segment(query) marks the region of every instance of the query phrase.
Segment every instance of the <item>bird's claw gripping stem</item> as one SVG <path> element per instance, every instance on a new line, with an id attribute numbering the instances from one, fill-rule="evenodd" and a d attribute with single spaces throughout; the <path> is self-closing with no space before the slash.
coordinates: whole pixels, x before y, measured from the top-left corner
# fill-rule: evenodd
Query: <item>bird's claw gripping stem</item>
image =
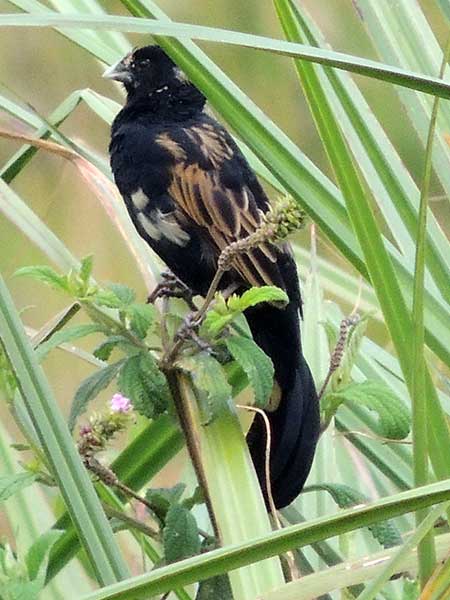
<path id="1" fill-rule="evenodd" d="M 150 303 L 154 303 L 159 298 L 167 297 L 178 298 L 182 298 L 192 310 L 196 310 L 195 304 L 193 302 L 193 294 L 191 290 L 169 270 L 161 272 L 161 282 L 159 283 L 148 297 L 147 302 Z"/>

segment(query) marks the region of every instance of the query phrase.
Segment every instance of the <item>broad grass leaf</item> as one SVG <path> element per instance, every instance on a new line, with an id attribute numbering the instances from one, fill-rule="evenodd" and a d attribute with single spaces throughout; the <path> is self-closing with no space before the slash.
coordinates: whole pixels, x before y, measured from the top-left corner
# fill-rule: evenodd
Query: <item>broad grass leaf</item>
<path id="1" fill-rule="evenodd" d="M 50 351 L 61 344 L 71 342 L 84 337 L 93 333 L 104 332 L 105 330 L 103 326 L 95 323 L 83 324 L 70 327 L 64 328 L 54 333 L 49 339 L 38 346 L 35 352 L 39 360 L 45 358 Z"/>
<path id="2" fill-rule="evenodd" d="M 0 477 L 0 503 L 5 501 L 16 493 L 33 484 L 37 478 L 37 474 L 26 471 L 25 472 L 17 473 Z"/>

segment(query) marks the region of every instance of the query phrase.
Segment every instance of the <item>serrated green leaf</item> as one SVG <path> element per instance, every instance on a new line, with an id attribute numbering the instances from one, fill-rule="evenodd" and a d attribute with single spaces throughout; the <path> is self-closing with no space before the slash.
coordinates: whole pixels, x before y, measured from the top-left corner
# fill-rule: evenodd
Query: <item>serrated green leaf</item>
<path id="1" fill-rule="evenodd" d="M 217 576 L 200 582 L 195 600 L 233 600 L 233 596 L 228 575 L 224 573 L 224 575 Z"/>
<path id="2" fill-rule="evenodd" d="M 13 275 L 23 277 L 21 276 L 29 277 L 47 284 L 55 288 L 60 289 L 66 292 L 70 292 L 70 288 L 67 276 L 61 276 L 52 268 L 46 265 L 36 265 L 19 268 Z"/>
<path id="3" fill-rule="evenodd" d="M 81 264 L 79 272 L 79 277 L 83 283 L 88 284 L 92 273 L 93 265 L 93 256 L 89 255 L 81 260 Z"/>
<path id="4" fill-rule="evenodd" d="M 149 418 L 153 418 L 161 414 L 166 410 L 170 396 L 168 385 L 164 374 L 160 371 L 154 358 L 148 352 L 135 355 L 128 358 L 121 370 L 118 385 L 120 391 L 131 400 L 135 409 L 141 414 Z"/>
<path id="5" fill-rule="evenodd" d="M 201 543 L 198 528 L 195 519 L 188 509 L 179 504 L 174 504 L 169 509 L 167 513 L 165 525 L 163 532 L 164 554 L 167 563 L 172 563 L 195 555 L 199 553 L 201 548 Z"/>
<path id="6" fill-rule="evenodd" d="M 378 427 L 376 433 L 386 438 L 395 439 L 404 439 L 409 435 L 411 424 L 411 418 L 410 411 L 395 393 L 387 385 L 380 381 L 367 380 L 361 383 L 351 383 L 334 392 L 327 393 L 323 399 L 323 406 L 326 420 L 330 419 L 336 412 L 339 406 L 344 402 L 350 401 L 364 406 L 378 414 Z"/>
<path id="7" fill-rule="evenodd" d="M 85 324 L 69 327 L 59 330 L 52 335 L 50 339 L 38 346 L 35 352 L 39 360 L 42 360 L 53 349 L 61 344 L 70 342 L 84 337 L 90 334 L 100 332 L 104 332 L 104 327 L 98 324 L 92 323 L 90 324 Z"/>
<path id="8" fill-rule="evenodd" d="M 199 393 L 199 398 L 203 424 L 211 422 L 223 409 L 231 397 L 232 390 L 227 380 L 225 372 L 218 361 L 206 352 L 201 352 L 191 357 L 181 359 L 177 364 L 184 370 L 188 371 L 191 375 L 194 385 Z"/>
<path id="9" fill-rule="evenodd" d="M 144 339 L 155 320 L 157 315 L 157 309 L 151 304 L 132 304 L 126 309 L 130 320 L 130 326 L 133 331 L 140 339 Z"/>
<path id="10" fill-rule="evenodd" d="M 88 403 L 92 400 L 105 388 L 111 383 L 126 360 L 121 360 L 95 372 L 83 381 L 76 392 L 72 403 L 68 421 L 68 428 L 72 431 L 75 425 L 76 419 L 86 410 Z"/>
<path id="11" fill-rule="evenodd" d="M 118 299 L 123 307 L 130 305 L 135 299 L 135 294 L 134 290 L 123 284 L 115 283 L 111 283 L 108 287 L 115 295 Z"/>
<path id="12" fill-rule="evenodd" d="M 218 335 L 229 323 L 248 308 L 263 302 L 270 302 L 285 305 L 288 301 L 287 294 L 279 288 L 274 286 L 260 286 L 262 287 L 248 289 L 240 296 L 233 294 L 228 298 L 226 305 L 221 294 L 216 295 L 216 302 L 213 308 L 207 314 L 204 321 L 204 325 L 209 333 L 214 336 Z"/>
<path id="13" fill-rule="evenodd" d="M 184 483 L 178 483 L 172 487 L 166 488 L 153 488 L 147 489 L 145 495 L 146 499 L 152 506 L 152 511 L 158 518 L 162 522 L 164 522 L 168 511 L 171 506 L 179 502 L 185 490 L 186 486 Z"/>
<path id="14" fill-rule="evenodd" d="M 196 505 L 205 503 L 205 499 L 202 487 L 201 486 L 197 486 L 194 491 L 194 492 L 191 496 L 187 498 L 182 501 L 182 505 L 190 510 Z"/>
<path id="15" fill-rule="evenodd" d="M 28 551 L 25 560 L 27 567 L 29 579 L 32 581 L 36 579 L 38 583 L 43 586 L 45 583 L 46 572 L 48 563 L 49 553 L 53 545 L 61 536 L 63 532 L 57 530 L 51 529 L 40 536 L 32 545 Z"/>
<path id="16" fill-rule="evenodd" d="M 258 407 L 265 408 L 272 392 L 273 384 L 274 368 L 271 360 L 252 339 L 241 336 L 232 336 L 225 340 L 226 345 L 234 360 L 239 364 L 246 374 L 254 392 L 254 404 Z"/>
<path id="17" fill-rule="evenodd" d="M 17 473 L 10 475 L 0 477 L 0 503 L 5 501 L 13 495 L 34 483 L 37 478 L 38 474 L 25 471 L 26 472 Z"/>
<path id="18" fill-rule="evenodd" d="M 114 335 L 110 336 L 100 343 L 93 351 L 93 355 L 100 360 L 107 361 L 110 357 L 112 352 L 117 345 L 123 342 L 128 342 L 128 340 L 121 335 Z"/>
<path id="19" fill-rule="evenodd" d="M 330 484 L 324 483 L 314 485 L 309 487 L 310 490 L 323 490 L 329 493 L 333 499 L 340 508 L 348 508 L 369 502 L 366 496 L 357 490 L 345 484 Z M 399 531 L 392 521 L 383 521 L 367 527 L 374 537 L 383 547 L 388 548 L 402 544 L 402 538 Z"/>
<path id="20" fill-rule="evenodd" d="M 108 308 L 119 309 L 123 307 L 123 305 L 121 301 L 112 290 L 106 289 L 101 289 L 96 292 L 91 298 L 93 302 L 99 306 L 103 306 Z"/>
<path id="21" fill-rule="evenodd" d="M 237 313 L 230 312 L 224 315 L 220 313 L 213 309 L 208 312 L 203 323 L 204 326 L 211 336 L 216 336 L 232 321 L 234 317 Z"/>
<path id="22" fill-rule="evenodd" d="M 234 296 L 229 299 L 228 304 L 232 310 L 236 310 L 242 312 L 248 308 L 263 302 L 273 302 L 286 304 L 290 301 L 285 291 L 275 286 L 262 286 L 252 288 L 246 291 L 239 297 Z"/>

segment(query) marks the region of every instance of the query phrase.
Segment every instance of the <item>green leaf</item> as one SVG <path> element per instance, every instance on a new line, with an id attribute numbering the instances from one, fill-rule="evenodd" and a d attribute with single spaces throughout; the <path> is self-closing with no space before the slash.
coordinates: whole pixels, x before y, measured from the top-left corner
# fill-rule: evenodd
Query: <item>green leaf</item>
<path id="1" fill-rule="evenodd" d="M 216 336 L 234 319 L 235 313 L 230 312 L 226 314 L 221 314 L 214 309 L 210 309 L 207 313 L 203 323 L 204 326 L 211 336 Z"/>
<path id="2" fill-rule="evenodd" d="M 164 522 L 167 512 L 171 506 L 179 502 L 186 488 L 185 483 L 179 483 L 169 488 L 153 488 L 147 489 L 145 495 L 146 499 L 152 506 L 152 510 L 161 522 Z"/>
<path id="3" fill-rule="evenodd" d="M 57 483 L 73 523 L 86 551 L 96 577 L 102 585 L 115 582 L 128 576 L 128 569 L 122 557 L 92 484 L 67 429 L 66 424 L 43 371 L 37 362 L 34 352 L 4 281 L 0 274 L 0 330 L 3 345 L 19 382 L 25 413 L 32 421 L 46 460 Z"/>
<path id="4" fill-rule="evenodd" d="M 228 575 L 224 574 L 200 582 L 195 600 L 233 600 L 233 596 Z"/>
<path id="5" fill-rule="evenodd" d="M 215 336 L 227 326 L 231 321 L 248 308 L 263 302 L 270 302 L 285 305 L 289 300 L 285 292 L 279 288 L 274 286 L 262 286 L 252 288 L 246 291 L 240 296 L 233 293 L 226 302 L 220 293 L 216 295 L 214 307 L 207 313 L 204 323 L 206 328 L 211 335 Z"/>
<path id="6" fill-rule="evenodd" d="M 116 346 L 123 342 L 128 343 L 130 342 L 124 336 L 120 335 L 114 335 L 110 336 L 100 343 L 93 351 L 93 355 L 100 360 L 105 361 L 109 360 L 112 352 Z"/>
<path id="7" fill-rule="evenodd" d="M 71 407 L 70 414 L 68 420 L 68 428 L 72 431 L 75 425 L 76 419 L 86 410 L 88 403 L 92 400 L 104 389 L 111 383 L 118 373 L 125 361 L 121 360 L 95 372 L 83 381 L 76 392 Z"/>
<path id="8" fill-rule="evenodd" d="M 262 286 L 260 287 L 254 287 L 246 291 L 240 296 L 232 295 L 227 302 L 228 307 L 232 310 L 242 312 L 248 308 L 263 302 L 273 302 L 285 304 L 289 302 L 289 299 L 285 291 L 275 286 Z"/>
<path id="9" fill-rule="evenodd" d="M 298 547 L 304 547 L 314 542 L 322 540 L 401 515 L 419 508 L 450 500 L 450 479 L 383 498 L 361 507 L 355 507 L 344 510 L 337 515 L 323 517 L 304 523 L 287 527 L 245 542 L 228 546 L 185 560 L 182 565 L 169 565 L 120 583 L 97 590 L 85 596 L 82 600 L 126 600 L 131 597 L 141 598 L 164 593 L 169 590 L 239 568 Z"/>
<path id="10" fill-rule="evenodd" d="M 341 508 L 348 508 L 362 504 L 366 504 L 369 500 L 364 494 L 345 484 L 331 484 L 321 483 L 309 487 L 308 490 L 323 490 L 328 492 L 336 503 Z M 385 548 L 401 545 L 403 541 L 399 531 L 392 521 L 383 521 L 369 526 L 367 526 L 376 540 Z"/>
<path id="11" fill-rule="evenodd" d="M 92 273 L 93 267 L 93 256 L 89 255 L 81 260 L 81 264 L 79 272 L 79 277 L 83 283 L 88 284 Z"/>
<path id="12" fill-rule="evenodd" d="M 153 418 L 163 413 L 167 408 L 170 394 L 167 381 L 164 375 L 159 369 L 155 360 L 149 352 L 136 354 L 128 358 L 121 370 L 118 382 L 119 390 L 132 401 L 134 408 L 141 414 L 149 418 Z"/>
<path id="13" fill-rule="evenodd" d="M 121 301 L 113 291 L 108 289 L 101 289 L 96 292 L 92 297 L 92 299 L 96 305 L 114 309 L 120 309 L 124 307 Z"/>
<path id="14" fill-rule="evenodd" d="M 37 477 L 37 473 L 27 472 L 28 471 L 0 477 L 0 504 L 16 493 L 33 484 Z"/>
<path id="15" fill-rule="evenodd" d="M 226 345 L 234 360 L 239 364 L 246 374 L 253 389 L 254 393 L 254 402 L 257 407 L 265 408 L 272 392 L 273 386 L 274 367 L 271 360 L 258 346 L 253 340 L 242 336 L 233 336 L 225 339 Z"/>
<path id="16" fill-rule="evenodd" d="M 91 324 L 83 324 L 65 328 L 57 331 L 51 337 L 51 338 L 39 345 L 35 352 L 39 360 L 42 360 L 53 349 L 61 344 L 70 342 L 84 337 L 93 333 L 104 332 L 104 327 L 98 324 L 93 323 Z"/>
<path id="17" fill-rule="evenodd" d="M 174 504 L 169 508 L 166 519 L 165 526 L 163 531 L 164 554 L 167 563 L 172 563 L 195 555 L 199 553 L 201 548 L 201 543 L 197 524 L 195 519 L 188 509 L 179 504 Z"/>
<path id="18" fill-rule="evenodd" d="M 336 52 L 254 35 L 187 24 L 117 16 L 104 15 L 100 18 L 83 15 L 38 14 L 28 15 L 9 14 L 0 16 L 0 27 L 41 27 L 45 26 L 69 28 L 119 31 L 180 37 L 226 43 L 265 50 L 303 59 L 309 61 L 343 69 L 370 77 L 446 98 L 450 97 L 450 88 L 446 83 L 434 77 L 429 77 L 373 61 Z"/>
<path id="19" fill-rule="evenodd" d="M 114 294 L 120 302 L 122 307 L 125 307 L 131 304 L 135 299 L 135 294 L 134 290 L 123 284 L 115 283 L 111 283 L 108 287 Z"/>
<path id="20" fill-rule="evenodd" d="M 145 339 L 146 336 L 150 328 L 154 322 L 157 316 L 157 309 L 151 304 L 132 304 L 126 309 L 130 320 L 130 326 L 134 333 L 141 339 Z"/>
<path id="21" fill-rule="evenodd" d="M 43 586 L 45 582 L 50 550 L 58 539 L 62 536 L 62 532 L 52 529 L 40 536 L 33 544 L 28 551 L 25 559 L 28 571 L 28 576 L 31 581 L 36 580 Z"/>
<path id="22" fill-rule="evenodd" d="M 32 266 L 22 267 L 15 272 L 15 276 L 21 276 L 30 277 L 38 281 L 40 281 L 55 288 L 60 289 L 66 292 L 70 292 L 70 289 L 67 276 L 61 276 L 52 268 L 46 265 L 36 265 Z"/>
<path id="23" fill-rule="evenodd" d="M 223 408 L 230 400 L 232 391 L 222 367 L 218 361 L 206 352 L 202 352 L 190 357 L 183 358 L 177 362 L 179 367 L 191 374 L 194 385 L 200 393 L 199 397 L 203 424 L 211 422 L 216 416 L 222 412 Z"/>
<path id="24" fill-rule="evenodd" d="M 365 406 L 369 409 L 378 413 L 379 420 L 377 433 L 383 437 L 393 439 L 403 439 L 407 437 L 410 431 L 411 419 L 410 411 L 392 390 L 385 384 L 379 381 L 368 380 L 361 383 L 352 383 L 336 391 L 326 394 L 322 402 L 327 421 L 335 414 L 339 406 L 344 402 L 350 401 Z"/>

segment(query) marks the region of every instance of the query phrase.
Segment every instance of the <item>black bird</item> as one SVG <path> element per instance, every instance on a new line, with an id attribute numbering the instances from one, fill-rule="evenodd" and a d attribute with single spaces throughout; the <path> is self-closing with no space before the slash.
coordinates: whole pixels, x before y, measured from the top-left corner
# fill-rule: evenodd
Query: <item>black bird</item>
<path id="1" fill-rule="evenodd" d="M 159 46 L 148 46 L 132 52 L 104 73 L 104 77 L 123 82 L 127 93 L 126 103 L 113 122 L 110 147 L 111 165 L 115 180 L 138 232 L 177 277 L 196 294 L 205 295 L 215 273 L 220 252 L 232 242 L 248 236 L 260 225 L 263 213 L 269 209 L 269 201 L 253 172 L 231 136 L 205 109 L 206 99 Z M 221 282 L 222 290 L 234 283 L 239 292 L 251 286 L 275 285 L 287 291 L 290 303 L 284 308 L 266 304 L 246 310 L 246 317 L 256 342 L 273 361 L 279 393 L 275 408 L 268 413 L 272 436 L 270 472 L 272 492 L 277 509 L 286 506 L 299 494 L 309 473 L 319 433 L 319 413 L 317 396 L 311 373 L 302 353 L 299 326 L 301 299 L 296 266 L 287 245 L 279 246 L 266 243 L 246 254 L 239 255 Z M 256 416 L 247 437 L 252 458 L 266 500 L 264 464 L 266 433 L 262 420 Z"/>

